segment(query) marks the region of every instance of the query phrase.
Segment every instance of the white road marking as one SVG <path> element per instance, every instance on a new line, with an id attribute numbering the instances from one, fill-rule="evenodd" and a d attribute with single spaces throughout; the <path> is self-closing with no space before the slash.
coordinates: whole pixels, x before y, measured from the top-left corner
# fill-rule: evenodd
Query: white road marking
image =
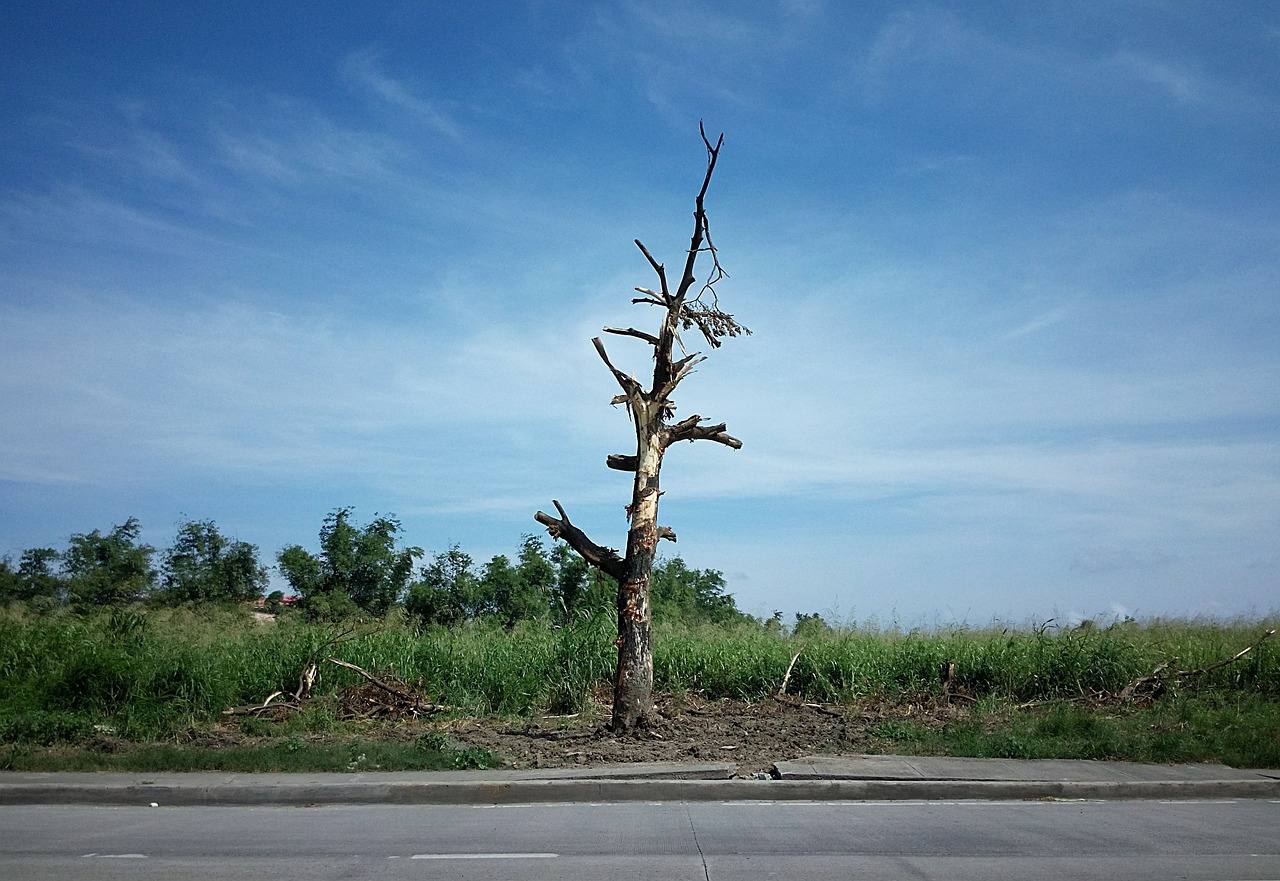
<path id="1" fill-rule="evenodd" d="M 1100 801 L 1083 799 L 1076 800 L 1055 799 L 1051 800 L 1013 801 L 961 800 L 946 801 L 936 800 L 836 801 L 775 801 L 755 800 L 720 802 L 719 805 L 737 807 L 824 808 L 838 807 L 849 808 L 889 808 L 935 806 L 958 807 L 1003 807 L 1003 808 L 1087 803 L 1101 803 Z"/>
<path id="2" fill-rule="evenodd" d="M 116 854 L 101 854 L 96 852 L 83 855 L 83 858 L 99 858 L 110 859 L 114 858 L 125 859 L 147 859 L 147 855 L 138 853 Z"/>
<path id="3" fill-rule="evenodd" d="M 414 854 L 410 858 L 416 860 L 468 860 L 491 859 L 534 859 L 555 858 L 560 855 L 554 853 L 436 853 L 432 854 Z"/>

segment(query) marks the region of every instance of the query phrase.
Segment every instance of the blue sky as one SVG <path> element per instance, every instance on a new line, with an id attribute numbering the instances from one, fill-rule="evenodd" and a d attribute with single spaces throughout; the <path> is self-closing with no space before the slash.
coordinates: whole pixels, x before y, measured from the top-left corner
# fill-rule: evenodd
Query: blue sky
<path id="1" fill-rule="evenodd" d="M 671 266 L 680 264 L 704 160 L 697 121 L 727 138 L 707 205 L 724 268 L 720 303 L 755 332 L 714 352 L 680 388 L 680 412 L 724 421 L 745 448 L 680 444 L 667 456 L 662 514 L 689 565 L 721 569 L 745 611 L 815 611 L 903 625 L 1115 615 L 1261 615 L 1280 609 L 1280 10 L 1268 2 L 835 3 L 827 2 L 227 3 L 5 3 L 0 23 L 0 555 L 140 517 L 148 542 L 166 547 L 182 518 L 211 519 L 270 558 L 287 543 L 314 546 L 323 515 L 339 506 L 400 516 L 408 541 L 436 553 L 455 541 L 479 560 L 513 551 L 554 497 L 598 543 L 622 546 L 629 477 L 602 464 L 634 443 L 624 411 L 607 406 L 617 387 L 589 343 L 604 325 L 647 327 L 630 289 L 655 281 L 633 238 Z M 608 343 L 618 366 L 642 373 L 648 348 L 618 337 Z"/>

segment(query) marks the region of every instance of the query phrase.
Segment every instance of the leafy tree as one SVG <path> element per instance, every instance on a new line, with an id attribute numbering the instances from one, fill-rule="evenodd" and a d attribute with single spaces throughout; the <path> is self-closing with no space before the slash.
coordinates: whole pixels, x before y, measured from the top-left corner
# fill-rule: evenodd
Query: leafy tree
<path id="1" fill-rule="evenodd" d="M 410 587 L 405 610 L 424 625 L 451 626 L 493 611 L 495 607 L 490 598 L 484 596 L 470 556 L 461 550 L 457 544 L 452 544 L 447 551 L 434 555 L 432 561 L 421 569 L 419 582 Z"/>
<path id="2" fill-rule="evenodd" d="M 291 545 L 281 550 L 276 557 L 279 569 L 296 594 L 306 599 L 317 595 L 324 591 L 323 576 L 323 566 L 321 560 L 298 545 Z"/>
<path id="3" fill-rule="evenodd" d="M 139 520 L 131 517 L 124 524 L 116 526 L 105 536 L 98 529 L 88 534 L 71 535 L 68 549 L 61 556 L 71 598 L 79 604 L 100 606 L 124 604 L 142 599 L 154 585 L 157 572 L 150 565 L 155 550 L 152 546 L 139 543 L 140 531 Z"/>
<path id="4" fill-rule="evenodd" d="M 483 609 L 499 618 L 509 627 L 517 621 L 527 617 L 536 617 L 539 612 L 546 609 L 526 609 L 523 603 L 525 595 L 524 583 L 520 572 L 505 555 L 495 555 L 484 567 L 478 583 L 478 591 L 483 600 Z"/>
<path id="5" fill-rule="evenodd" d="M 593 616 L 610 609 L 617 594 L 616 580 L 597 569 L 590 568 L 583 558 L 574 553 L 567 545 L 557 543 L 551 550 L 549 557 L 555 571 L 555 580 L 552 592 L 552 615 L 559 624 L 566 624 L 577 618 Z"/>
<path id="6" fill-rule="evenodd" d="M 61 554 L 52 548 L 31 548 L 23 551 L 15 568 L 11 557 L 0 558 L 0 601 L 43 599 L 47 601 L 60 602 L 67 598 L 67 581 L 58 570 Z"/>
<path id="7" fill-rule="evenodd" d="M 59 571 L 60 554 L 53 548 L 31 548 L 23 551 L 19 563 L 18 574 L 23 583 L 26 599 L 44 597 L 65 600 L 67 593 L 67 580 Z"/>
<path id="8" fill-rule="evenodd" d="M 0 602 L 10 602 L 21 599 L 22 589 L 22 582 L 13 564 L 11 555 L 6 555 L 0 559 Z"/>
<path id="9" fill-rule="evenodd" d="M 818 613 L 804 614 L 797 612 L 795 616 L 796 620 L 793 629 L 793 634 L 798 637 L 807 638 L 819 637 L 832 631 L 831 625 Z"/>
<path id="10" fill-rule="evenodd" d="M 362 529 L 351 523 L 351 508 L 339 508 L 327 516 L 320 532 L 320 553 L 317 557 L 296 544 L 285 548 L 277 556 L 280 570 L 293 589 L 302 596 L 304 606 L 313 617 L 337 618 L 359 609 L 380 616 L 401 599 L 412 576 L 414 561 L 424 552 L 418 547 L 396 548 L 400 524 L 394 517 L 379 517 Z"/>
<path id="11" fill-rule="evenodd" d="M 473 560 L 455 544 L 422 568 L 419 582 L 411 587 L 405 610 L 423 623 L 447 626 L 487 617 L 496 617 L 509 627 L 519 621 L 541 619 L 558 609 L 573 609 L 587 593 L 587 566 L 567 548 L 558 547 L 549 554 L 541 538 L 534 535 L 524 535 L 516 562 L 505 555 L 496 555 L 477 573 Z M 569 597 L 569 604 L 560 603 L 563 596 Z"/>
<path id="12" fill-rule="evenodd" d="M 746 618 L 737 608 L 733 597 L 726 592 L 726 583 L 722 573 L 711 569 L 701 570 L 689 568 L 680 555 L 655 565 L 650 588 L 657 613 L 694 621 L 703 621 L 720 624 Z"/>
<path id="13" fill-rule="evenodd" d="M 172 603 L 226 601 L 237 602 L 255 599 L 262 594 L 268 584 L 268 569 L 259 563 L 257 546 L 241 541 L 231 541 L 222 535 L 213 521 L 187 521 L 180 526 L 173 545 L 165 551 L 163 570 L 164 599 Z"/>
<path id="14" fill-rule="evenodd" d="M 665 269 L 637 239 L 636 243 L 658 280 L 658 290 L 637 287 L 632 303 L 657 307 L 661 318 L 656 334 L 633 328 L 605 328 L 605 332 L 642 341 L 652 347 L 653 375 L 648 389 L 633 375 L 614 366 L 600 337 L 591 342 L 622 390 L 613 403 L 624 403 L 636 433 L 635 453 L 608 456 L 607 466 L 634 474 L 625 555 L 597 544 L 572 522 L 559 502 L 553 499 L 559 518 L 538 511 L 534 516 L 554 538 L 564 539 L 582 558 L 617 581 L 618 656 L 611 724 L 614 731 L 622 734 L 642 724 L 651 710 L 654 673 L 650 585 L 658 540 L 675 540 L 675 531 L 657 522 L 662 462 L 667 450 L 678 441 L 707 440 L 740 449 L 742 442 L 728 434 L 725 424 L 703 424 L 709 421 L 696 414 L 673 423 L 676 406 L 672 397 L 678 385 L 703 358 L 697 352 L 687 354 L 679 332 L 696 328 L 712 348 L 721 346 L 723 338 L 750 332 L 719 307 L 715 285 L 725 277 L 712 241 L 704 201 L 723 142 L 723 135 L 713 145 L 700 125 L 707 156 L 706 172 L 695 202 L 693 231 L 680 276 L 672 289 Z M 701 255 L 708 255 L 713 266 L 700 284 L 694 268 Z"/>
<path id="15" fill-rule="evenodd" d="M 523 538 L 516 569 L 519 578 L 514 590 L 503 594 L 500 598 L 500 611 L 509 621 L 544 617 L 549 613 L 557 579 L 556 567 L 548 557 L 546 548 L 540 536 L 525 534 Z"/>

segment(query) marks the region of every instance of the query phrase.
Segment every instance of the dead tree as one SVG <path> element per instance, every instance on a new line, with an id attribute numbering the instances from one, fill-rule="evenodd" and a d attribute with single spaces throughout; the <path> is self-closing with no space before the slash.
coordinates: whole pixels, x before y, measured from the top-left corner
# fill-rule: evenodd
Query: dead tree
<path id="1" fill-rule="evenodd" d="M 711 347 L 718 348 L 724 338 L 751 333 L 719 308 L 715 285 L 726 276 L 711 238 L 704 202 L 723 141 L 723 134 L 713 146 L 700 124 L 700 130 L 708 157 L 703 183 L 695 201 L 694 228 L 680 279 L 672 291 L 665 268 L 638 239 L 635 243 L 658 278 L 658 290 L 638 286 L 631 303 L 658 307 L 664 313 L 656 335 L 633 328 L 603 328 L 606 333 L 642 340 L 652 347 L 654 366 L 651 386 L 647 389 L 637 379 L 614 366 L 599 336 L 591 342 L 623 391 L 611 403 L 624 404 L 636 430 L 636 453 L 607 456 L 608 468 L 635 473 L 632 500 L 625 510 L 630 523 L 624 555 L 595 543 L 570 521 L 559 501 L 554 501 L 559 518 L 538 511 L 534 519 L 546 526 L 551 537 L 564 540 L 591 565 L 617 580 L 618 657 L 611 725 L 615 732 L 626 732 L 643 723 L 651 706 L 653 683 L 652 633 L 649 588 L 658 539 L 676 540 L 675 531 L 657 522 L 661 465 L 667 448 L 679 441 L 710 440 L 738 450 L 743 443 L 727 433 L 725 424 L 712 424 L 697 414 L 673 423 L 676 406 L 671 397 L 680 382 L 704 359 L 698 352 L 686 354 L 679 332 L 696 327 Z M 699 257 L 706 254 L 713 265 L 702 283 L 694 273 Z"/>

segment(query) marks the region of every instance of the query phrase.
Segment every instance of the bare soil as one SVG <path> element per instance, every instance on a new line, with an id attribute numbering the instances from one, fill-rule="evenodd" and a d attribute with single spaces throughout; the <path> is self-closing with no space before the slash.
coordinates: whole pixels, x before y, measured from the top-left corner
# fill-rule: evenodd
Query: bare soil
<path id="1" fill-rule="evenodd" d="M 573 716 L 543 716 L 506 722 L 480 719 L 456 720 L 440 726 L 459 744 L 487 748 L 511 768 L 543 768 L 610 765 L 637 762 L 734 763 L 740 776 L 768 773 L 774 762 L 816 754 L 850 754 L 883 751 L 891 742 L 876 736 L 876 729 L 889 720 L 910 721 L 930 727 L 944 725 L 964 709 L 934 701 L 867 702 L 855 705 L 826 706 L 787 699 L 772 699 L 754 703 L 731 700 L 706 701 L 693 694 L 659 695 L 648 725 L 633 734 L 618 736 L 607 728 L 608 707 L 594 703 L 587 712 Z"/>
<path id="2" fill-rule="evenodd" d="M 460 717 L 422 711 L 427 705 L 414 687 L 388 676 L 382 683 L 405 691 L 395 694 L 368 683 L 350 687 L 336 699 L 337 715 L 345 722 L 340 730 L 301 736 L 312 743 L 389 740 L 411 743 L 430 731 L 444 733 L 457 748 L 482 747 L 499 759 L 501 767 L 513 769 L 607 766 L 643 762 L 731 763 L 740 777 L 770 773 L 773 763 L 815 754 L 836 755 L 895 751 L 894 722 L 935 730 L 968 713 L 967 708 L 929 695 L 868 699 L 853 704 L 823 705 L 785 696 L 753 702 L 726 699 L 709 700 L 696 693 L 659 694 L 645 726 L 622 737 L 608 729 L 611 696 L 605 687 L 592 696 L 583 712 L 571 715 L 537 715 L 527 718 Z M 178 741 L 187 746 L 210 748 L 268 746 L 280 737 L 247 733 L 242 718 L 228 718 L 216 726 L 191 730 Z M 96 736 L 88 748 L 105 753 L 125 752 L 137 746 L 105 731 Z M 262 715 L 283 719 L 291 705 L 281 702 Z"/>

